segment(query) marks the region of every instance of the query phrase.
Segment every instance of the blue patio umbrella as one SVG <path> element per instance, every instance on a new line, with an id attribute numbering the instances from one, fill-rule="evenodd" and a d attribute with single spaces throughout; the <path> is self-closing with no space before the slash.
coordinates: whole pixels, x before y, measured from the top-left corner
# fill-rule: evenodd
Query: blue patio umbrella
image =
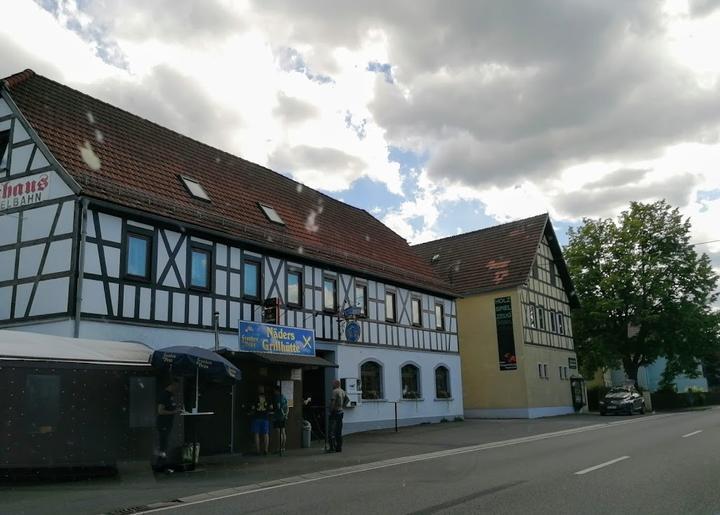
<path id="1" fill-rule="evenodd" d="M 173 346 L 154 351 L 151 362 L 153 367 L 179 375 L 196 375 L 195 409 L 198 409 L 199 386 L 199 377 L 200 373 L 207 377 L 217 380 L 239 380 L 241 375 L 239 369 L 224 357 L 208 349 L 191 346 Z"/>

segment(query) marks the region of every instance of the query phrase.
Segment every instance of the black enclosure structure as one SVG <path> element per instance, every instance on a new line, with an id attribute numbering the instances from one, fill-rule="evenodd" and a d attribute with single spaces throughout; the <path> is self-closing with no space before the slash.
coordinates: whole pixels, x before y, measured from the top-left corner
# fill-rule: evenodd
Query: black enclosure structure
<path id="1" fill-rule="evenodd" d="M 118 460 L 137 457 L 148 458 L 152 453 L 156 412 L 155 372 L 150 365 L 152 350 L 140 343 L 77 339 L 14 331 L 0 330 L 0 391 L 4 392 L 0 405 L 0 470 L 5 475 L 14 475 L 20 471 L 94 468 L 114 469 Z"/>

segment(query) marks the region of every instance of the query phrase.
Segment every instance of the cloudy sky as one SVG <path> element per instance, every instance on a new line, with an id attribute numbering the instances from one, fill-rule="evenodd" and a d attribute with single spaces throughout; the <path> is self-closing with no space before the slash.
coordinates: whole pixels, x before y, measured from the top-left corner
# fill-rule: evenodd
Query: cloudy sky
<path id="1" fill-rule="evenodd" d="M 632 200 L 649 201 L 665 197 L 693 218 L 695 242 L 720 239 L 720 4 L 720 0 L 650 1 L 613 0 L 459 1 L 218 0 L 16 0 L 4 8 L 0 32 L 0 77 L 28 68 L 207 143 L 262 164 L 369 211 L 413 243 L 548 211 L 561 235 L 584 217 L 614 216 Z M 720 243 L 699 246 L 720 266 Z"/>

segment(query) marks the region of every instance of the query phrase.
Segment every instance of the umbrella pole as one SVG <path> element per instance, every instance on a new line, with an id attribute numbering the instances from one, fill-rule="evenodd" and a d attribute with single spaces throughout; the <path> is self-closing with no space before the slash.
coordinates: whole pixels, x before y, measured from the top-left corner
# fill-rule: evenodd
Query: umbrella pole
<path id="1" fill-rule="evenodd" d="M 199 399 L 199 367 L 197 367 L 196 370 L 196 377 L 195 406 L 195 411 L 199 413 L 199 405 L 198 407 Z"/>

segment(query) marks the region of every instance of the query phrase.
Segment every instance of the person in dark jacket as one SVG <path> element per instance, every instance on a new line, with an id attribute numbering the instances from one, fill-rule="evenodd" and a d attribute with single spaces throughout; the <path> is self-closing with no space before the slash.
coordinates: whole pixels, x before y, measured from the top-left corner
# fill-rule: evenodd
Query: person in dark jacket
<path id="1" fill-rule="evenodd" d="M 341 387 L 341 382 L 337 379 L 333 381 L 333 390 L 331 396 L 329 420 L 329 452 L 342 452 L 342 432 L 344 412 L 344 408 L 347 403 L 347 395 Z"/>
<path id="2" fill-rule="evenodd" d="M 251 431 L 254 436 L 255 450 L 257 454 L 268 454 L 270 425 L 269 418 L 269 414 L 271 410 L 270 400 L 266 397 L 264 387 L 258 386 L 257 396 L 251 408 Z M 262 449 L 261 446 L 261 439 L 262 441 Z"/>
<path id="3" fill-rule="evenodd" d="M 167 461 L 168 444 L 176 415 L 182 412 L 182 408 L 177 404 L 176 397 L 179 391 L 179 383 L 177 379 L 171 378 L 165 388 L 160 394 L 157 407 L 157 423 L 158 437 L 159 465 L 165 465 Z"/>

